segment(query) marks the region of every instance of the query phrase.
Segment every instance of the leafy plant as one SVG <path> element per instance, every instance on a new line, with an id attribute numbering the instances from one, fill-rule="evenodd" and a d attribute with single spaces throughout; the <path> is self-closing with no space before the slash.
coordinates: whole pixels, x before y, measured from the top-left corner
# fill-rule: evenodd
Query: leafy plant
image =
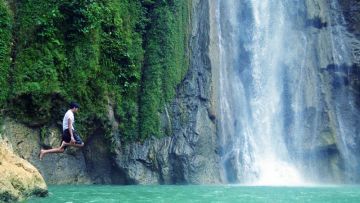
<path id="1" fill-rule="evenodd" d="M 7 78 L 9 70 L 10 62 L 11 54 L 10 56 L 12 38 L 11 35 L 12 26 L 13 22 L 12 21 L 12 17 L 9 9 L 8 6 L 5 1 L 1 0 L 0 3 L 0 73 L 1 71 L 0 78 L 0 110 L 0 115 L 2 114 L 2 110 L 4 107 L 6 100 L 8 96 L 9 87 L 8 82 L 8 78 Z"/>
<path id="2" fill-rule="evenodd" d="M 187 48 L 189 0 L 180 1 L 166 0 L 76 0 L 72 1 L 36 0 L 21 1 L 17 0 L 13 2 L 15 22 L 13 24 L 9 8 L 4 1 L 0 1 L 0 56 L 1 70 L 10 75 L 0 74 L 0 84 L 4 87 L 0 91 L 0 105 L 6 106 L 9 115 L 31 126 L 41 127 L 59 122 L 67 108 L 67 103 L 74 100 L 79 102 L 81 106 L 76 123 L 77 129 L 84 138 L 99 130 L 105 133 L 107 139 L 128 141 L 143 140 L 151 136 L 160 136 L 164 135 L 160 127 L 160 115 L 165 104 L 174 98 L 176 87 L 182 80 L 187 70 L 188 63 Z M 120 133 L 112 135 L 111 119 L 118 123 Z M 11 48 L 11 36 L 15 39 L 12 53 L 14 58 L 12 62 L 9 61 Z M 114 110 L 114 118 L 110 118 L 108 113 Z"/>

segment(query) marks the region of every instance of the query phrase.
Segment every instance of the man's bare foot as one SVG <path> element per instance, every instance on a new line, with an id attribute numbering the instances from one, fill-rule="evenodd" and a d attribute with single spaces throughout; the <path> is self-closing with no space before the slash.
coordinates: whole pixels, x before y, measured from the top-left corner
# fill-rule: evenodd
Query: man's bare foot
<path id="1" fill-rule="evenodd" d="M 39 155 L 39 159 L 42 160 L 45 154 L 44 155 L 44 151 L 45 150 L 41 149 Z"/>

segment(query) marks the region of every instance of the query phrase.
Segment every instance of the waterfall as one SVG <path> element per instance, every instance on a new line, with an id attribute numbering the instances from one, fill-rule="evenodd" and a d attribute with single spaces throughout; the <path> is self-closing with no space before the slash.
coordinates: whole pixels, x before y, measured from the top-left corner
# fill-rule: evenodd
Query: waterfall
<path id="1" fill-rule="evenodd" d="M 326 168 L 335 161 L 327 161 L 328 166 L 318 162 L 330 153 L 331 149 L 338 150 L 342 161 L 357 162 L 348 146 L 354 146 L 355 141 L 351 141 L 356 135 L 356 129 L 351 127 L 358 118 L 356 108 L 348 107 L 346 102 L 355 101 L 346 90 L 329 91 L 331 84 L 327 84 L 328 80 L 322 74 L 332 63 L 338 69 L 344 64 L 352 63 L 345 42 L 341 40 L 343 18 L 336 1 L 329 1 L 325 22 L 320 18 L 308 19 L 308 6 L 305 1 L 283 0 L 217 0 L 216 18 L 219 44 L 218 45 L 220 62 L 219 73 L 219 136 L 224 180 L 231 183 L 237 183 L 261 185 L 296 185 L 319 181 L 321 174 L 326 172 L 328 180 L 334 180 L 334 172 Z M 324 41 L 330 48 L 326 50 L 318 44 Z M 332 57 L 327 61 L 323 58 L 326 54 Z M 327 53 L 321 55 L 318 50 Z"/>

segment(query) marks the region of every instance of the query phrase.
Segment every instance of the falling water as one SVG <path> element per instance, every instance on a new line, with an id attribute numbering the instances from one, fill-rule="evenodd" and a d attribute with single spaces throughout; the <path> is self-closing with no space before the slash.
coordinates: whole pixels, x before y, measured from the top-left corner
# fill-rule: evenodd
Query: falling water
<path id="1" fill-rule="evenodd" d="M 341 112 L 345 102 L 334 99 L 331 103 L 323 90 L 329 86 L 323 84 L 324 80 L 319 73 L 322 65 L 313 43 L 320 37 L 310 30 L 317 30 L 316 26 L 323 26 L 333 47 L 329 50 L 333 64 L 345 64 L 350 61 L 345 43 L 340 41 L 338 25 L 342 15 L 334 15 L 330 11 L 339 6 L 334 1 L 329 5 L 328 24 L 317 20 L 309 21 L 306 17 L 306 5 L 304 1 L 284 0 L 218 0 L 216 17 L 218 24 L 220 67 L 219 77 L 220 139 L 222 147 L 221 155 L 223 168 L 223 179 L 229 182 L 234 183 L 269 185 L 295 185 L 304 184 L 315 181 L 322 169 L 313 152 L 319 143 L 320 135 L 325 137 L 326 132 L 332 132 L 328 128 L 323 126 L 325 116 L 331 122 L 335 122 L 337 145 L 343 156 L 350 157 L 347 153 L 349 142 L 343 131 L 349 124 L 345 127 L 346 119 Z M 322 114 L 329 109 L 333 109 L 334 114 L 327 117 Z M 337 92 L 336 95 L 346 94 Z M 343 47 L 337 49 L 338 44 Z M 350 134 L 355 132 L 345 132 Z"/>

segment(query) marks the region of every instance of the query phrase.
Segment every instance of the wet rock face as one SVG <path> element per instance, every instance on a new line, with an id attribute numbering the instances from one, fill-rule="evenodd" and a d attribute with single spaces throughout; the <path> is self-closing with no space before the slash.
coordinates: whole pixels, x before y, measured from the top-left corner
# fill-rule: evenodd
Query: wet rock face
<path id="1" fill-rule="evenodd" d="M 123 178 L 121 173 L 115 169 L 112 159 L 112 155 L 110 152 L 110 144 L 105 140 L 107 140 L 104 136 L 102 132 L 97 132 L 92 135 L 87 140 L 83 149 L 82 148 L 82 153 L 84 156 L 84 166 L 83 170 L 85 169 L 90 179 L 91 183 L 100 184 L 124 184 Z M 82 159 L 77 159 L 80 160 L 82 161 Z"/>
<path id="2" fill-rule="evenodd" d="M 349 32 L 354 33 L 359 39 L 360 35 L 360 2 L 357 0 L 341 0 L 339 2 L 342 8 L 345 19 L 347 23 L 347 27 Z"/>
<path id="3" fill-rule="evenodd" d="M 343 10 L 343 14 L 345 19 L 348 32 L 352 34 L 350 39 L 351 43 L 351 52 L 353 59 L 353 63 L 349 66 L 342 68 L 347 71 L 347 73 L 350 73 L 348 78 L 346 78 L 351 89 L 357 97 L 356 104 L 359 110 L 360 108 L 360 1 L 354 0 L 345 0 L 343 1 L 339 1 L 340 5 Z"/>
<path id="4" fill-rule="evenodd" d="M 202 0 L 194 0 L 192 10 L 192 30 L 190 44 L 191 60 L 189 70 L 184 80 L 179 86 L 175 100 L 169 105 L 164 107 L 163 122 L 164 128 L 171 132 L 171 136 L 160 139 L 149 139 L 142 143 L 135 143 L 124 146 L 118 146 L 116 152 L 116 167 L 125 175 L 127 183 L 148 184 L 160 183 L 161 184 L 184 184 L 188 183 L 197 184 L 202 184 L 216 183 L 220 182 L 218 156 L 216 153 L 216 127 L 214 121 L 214 115 L 211 114 L 211 102 L 212 68 L 210 63 L 208 46 L 209 42 L 209 4 L 212 1 Z"/>
<path id="5" fill-rule="evenodd" d="M 358 124 L 360 121 L 360 64 L 360 2 L 356 0 L 346 0 L 344 1 L 338 1 L 344 20 L 344 41 L 348 43 L 348 52 L 351 60 L 347 63 L 339 64 L 329 64 L 326 68 L 326 72 L 330 75 L 331 81 L 331 92 L 338 102 L 336 104 L 338 110 L 337 114 L 341 117 L 343 123 L 339 124 L 343 132 L 342 135 L 343 142 L 337 140 L 337 148 L 340 153 L 338 160 L 331 160 L 332 166 L 337 165 L 339 174 L 343 174 L 345 181 L 354 183 L 360 181 L 360 176 L 358 172 L 360 169 L 359 149 L 360 143 L 359 135 L 360 127 Z"/>
<path id="6" fill-rule="evenodd" d="M 6 143 L 0 138 L 0 198 L 0 202 L 7 202 L 20 201 L 28 198 L 32 196 L 38 196 L 42 197 L 47 196 L 48 193 L 46 184 L 44 180 L 37 169 L 28 162 L 21 158 L 15 155 Z"/>
<path id="7" fill-rule="evenodd" d="M 319 78 L 321 82 L 318 86 L 312 87 L 321 89 L 321 108 L 318 108 L 314 105 L 315 110 L 321 119 L 321 123 L 317 129 L 319 136 L 314 140 L 315 144 L 306 152 L 309 156 L 314 158 L 312 163 L 321 163 L 317 168 L 318 174 L 325 178 L 320 181 L 351 182 L 358 182 L 360 178 L 356 171 L 360 169 L 358 156 L 359 152 L 358 147 L 360 143 L 358 137 L 358 133 L 360 129 L 357 124 L 360 118 L 356 115 L 360 110 L 360 39 L 360 2 L 355 0 L 333 1 L 324 1 L 306 0 L 306 15 L 308 19 L 305 24 L 307 35 L 311 37 L 310 45 L 314 48 L 311 56 L 315 56 L 308 63 L 308 67 L 314 67 L 319 69 Z"/>
<path id="8" fill-rule="evenodd" d="M 352 71 L 352 73 L 353 77 L 357 77 L 358 80 L 359 78 L 359 71 L 358 71 L 360 67 L 360 1 L 356 0 L 341 0 L 343 1 L 339 1 L 339 3 L 343 12 L 344 19 L 346 23 L 347 32 L 351 34 L 349 35 L 348 35 L 350 42 L 351 48 L 350 46 L 351 51 L 353 64 L 351 66 L 356 69 L 356 74 L 354 75 Z M 360 84 L 356 84 L 358 89 L 359 85 Z"/>

